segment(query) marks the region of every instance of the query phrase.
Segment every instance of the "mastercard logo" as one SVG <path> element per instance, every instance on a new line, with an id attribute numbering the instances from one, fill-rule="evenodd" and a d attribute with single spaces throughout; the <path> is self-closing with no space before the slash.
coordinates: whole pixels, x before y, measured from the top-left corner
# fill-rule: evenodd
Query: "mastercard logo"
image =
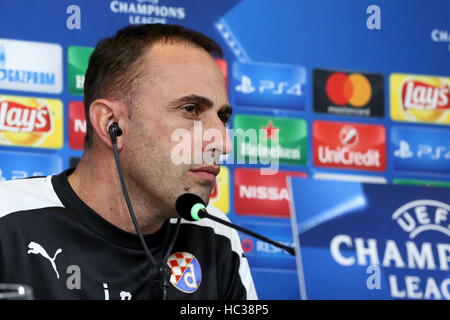
<path id="1" fill-rule="evenodd" d="M 368 104 L 372 97 L 372 87 L 367 77 L 360 73 L 354 73 L 348 74 L 341 72 L 335 72 L 330 75 L 326 81 L 325 87 L 327 96 L 332 103 L 339 106 L 350 105 L 354 107 L 362 107 Z"/>

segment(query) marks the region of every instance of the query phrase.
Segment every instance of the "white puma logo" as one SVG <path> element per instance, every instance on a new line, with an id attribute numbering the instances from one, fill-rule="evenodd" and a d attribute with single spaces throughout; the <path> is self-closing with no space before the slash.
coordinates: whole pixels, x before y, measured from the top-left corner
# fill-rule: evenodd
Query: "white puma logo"
<path id="1" fill-rule="evenodd" d="M 38 254 L 42 255 L 45 259 L 49 260 L 53 268 L 56 273 L 58 280 L 59 278 L 59 274 L 56 267 L 55 260 L 57 255 L 62 252 L 62 249 L 58 249 L 55 253 L 53 258 L 51 258 L 43 247 L 39 244 L 35 242 L 30 242 L 28 246 L 29 249 L 27 253 L 30 254 Z"/>

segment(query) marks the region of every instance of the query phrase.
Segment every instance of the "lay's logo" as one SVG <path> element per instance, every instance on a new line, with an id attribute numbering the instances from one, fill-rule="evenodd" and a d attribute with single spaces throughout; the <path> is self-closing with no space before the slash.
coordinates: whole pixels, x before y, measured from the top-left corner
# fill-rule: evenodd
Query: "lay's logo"
<path id="1" fill-rule="evenodd" d="M 61 148 L 63 144 L 63 108 L 61 100 L 8 96 L 0 96 L 0 144 L 5 145 L 56 149 Z"/>
<path id="2" fill-rule="evenodd" d="M 11 132 L 36 132 L 45 133 L 50 131 L 51 127 L 50 111 L 46 105 L 40 106 L 36 108 L 29 107 L 18 103 L 3 101 L 0 104 L 0 129 Z"/>
<path id="3" fill-rule="evenodd" d="M 425 76 L 420 76 L 400 74 L 392 74 L 390 77 L 390 84 L 391 90 L 390 94 L 391 106 L 391 119 L 399 121 L 404 121 L 443 124 L 450 124 L 450 78 Z"/>

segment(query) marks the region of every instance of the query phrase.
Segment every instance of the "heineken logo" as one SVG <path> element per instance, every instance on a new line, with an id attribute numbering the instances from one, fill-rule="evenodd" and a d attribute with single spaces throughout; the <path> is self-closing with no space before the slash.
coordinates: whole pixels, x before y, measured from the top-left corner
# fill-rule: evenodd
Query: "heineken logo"
<path id="1" fill-rule="evenodd" d="M 306 164 L 307 157 L 306 153 L 307 145 L 306 147 L 307 128 L 306 121 L 302 119 L 284 118 L 275 118 L 264 116 L 236 115 L 234 119 L 235 141 L 235 155 L 238 162 L 242 162 L 250 164 L 266 164 L 277 159 L 280 164 L 284 164 L 301 165 Z"/>

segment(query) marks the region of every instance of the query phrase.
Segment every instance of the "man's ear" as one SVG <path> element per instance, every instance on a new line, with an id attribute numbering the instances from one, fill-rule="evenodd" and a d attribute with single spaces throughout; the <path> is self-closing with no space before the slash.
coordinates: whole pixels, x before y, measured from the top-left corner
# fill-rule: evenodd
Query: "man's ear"
<path id="1" fill-rule="evenodd" d="M 111 138 L 109 134 L 109 128 L 112 123 L 117 122 L 122 131 L 124 131 L 124 108 L 116 101 L 112 101 L 104 99 L 96 99 L 90 106 L 89 113 L 90 121 L 92 125 L 94 131 L 99 141 L 111 148 L 112 148 L 112 143 Z M 123 145 L 123 135 L 117 137 L 117 146 L 120 151 Z"/>

